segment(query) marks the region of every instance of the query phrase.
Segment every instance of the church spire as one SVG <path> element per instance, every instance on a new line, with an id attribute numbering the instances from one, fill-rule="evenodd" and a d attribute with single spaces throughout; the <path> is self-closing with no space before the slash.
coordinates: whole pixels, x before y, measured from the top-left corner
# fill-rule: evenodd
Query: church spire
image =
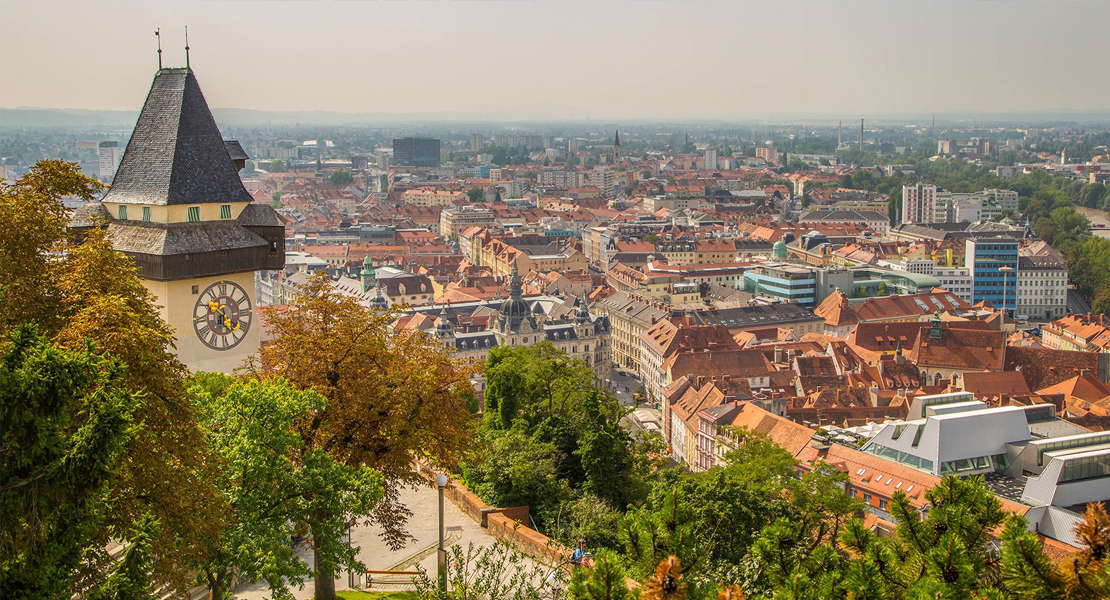
<path id="1" fill-rule="evenodd" d="M 522 296 L 522 281 L 519 275 L 518 268 L 515 261 L 514 261 L 511 272 L 510 283 L 510 299 L 520 299 Z"/>
<path id="2" fill-rule="evenodd" d="M 615 132 L 613 146 L 614 158 L 614 162 L 619 162 L 621 158 L 621 147 L 619 135 L 619 128 Z"/>

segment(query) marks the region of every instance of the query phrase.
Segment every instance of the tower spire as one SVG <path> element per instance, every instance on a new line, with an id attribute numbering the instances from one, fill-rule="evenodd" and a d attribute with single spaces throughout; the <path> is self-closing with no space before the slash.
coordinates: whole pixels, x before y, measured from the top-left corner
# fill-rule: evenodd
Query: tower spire
<path id="1" fill-rule="evenodd" d="M 189 56 L 188 30 L 189 29 L 185 25 L 185 43 L 186 65 L 186 69 L 190 69 Z"/>
<path id="2" fill-rule="evenodd" d="M 158 28 L 155 33 L 157 41 L 157 46 L 158 66 L 160 72 L 162 69 L 162 51 L 160 45 L 160 28 Z"/>

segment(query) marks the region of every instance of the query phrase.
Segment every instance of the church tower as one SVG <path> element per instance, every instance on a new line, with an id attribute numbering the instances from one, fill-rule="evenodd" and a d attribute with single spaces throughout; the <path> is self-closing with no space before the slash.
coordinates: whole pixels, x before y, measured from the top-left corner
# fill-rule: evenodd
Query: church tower
<path id="1" fill-rule="evenodd" d="M 619 135 L 619 130 L 615 130 L 615 134 L 613 143 L 614 163 L 619 164 L 621 160 L 621 147 Z"/>
<path id="2" fill-rule="evenodd" d="M 178 358 L 192 370 L 230 372 L 259 349 L 260 341 L 256 305 L 255 271 L 284 268 L 284 221 L 270 206 L 255 203 L 237 175 L 246 157 L 237 141 L 224 141 L 192 70 L 187 68 L 162 68 L 157 72 L 110 189 L 99 204 L 88 204 L 75 214 L 71 225 L 77 233 L 90 227 L 106 227 L 114 247 L 136 261 L 145 286 L 156 296 L 163 317 L 174 330 Z"/>

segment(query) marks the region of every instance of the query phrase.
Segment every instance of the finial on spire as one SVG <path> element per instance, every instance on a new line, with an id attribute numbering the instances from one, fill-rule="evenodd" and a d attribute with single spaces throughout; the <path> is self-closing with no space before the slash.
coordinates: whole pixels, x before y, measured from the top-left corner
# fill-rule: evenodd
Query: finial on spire
<path id="1" fill-rule="evenodd" d="M 157 46 L 158 64 L 159 72 L 162 68 L 162 51 L 160 45 L 160 28 L 157 28 L 155 33 L 157 41 Z"/>
<path id="2" fill-rule="evenodd" d="M 189 56 L 188 30 L 189 29 L 185 25 L 185 43 L 186 65 L 186 69 L 190 69 Z"/>

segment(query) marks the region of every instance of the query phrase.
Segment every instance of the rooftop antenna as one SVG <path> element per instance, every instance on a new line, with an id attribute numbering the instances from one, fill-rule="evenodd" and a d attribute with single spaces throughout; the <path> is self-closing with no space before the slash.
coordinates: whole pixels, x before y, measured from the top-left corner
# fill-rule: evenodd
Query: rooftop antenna
<path id="1" fill-rule="evenodd" d="M 190 69 L 189 58 L 188 30 L 186 25 L 185 27 L 185 42 L 186 64 L 186 69 Z"/>
<path id="2" fill-rule="evenodd" d="M 158 63 L 159 71 L 162 70 L 162 51 L 160 45 L 160 27 L 155 33 L 157 41 L 157 45 Z"/>

